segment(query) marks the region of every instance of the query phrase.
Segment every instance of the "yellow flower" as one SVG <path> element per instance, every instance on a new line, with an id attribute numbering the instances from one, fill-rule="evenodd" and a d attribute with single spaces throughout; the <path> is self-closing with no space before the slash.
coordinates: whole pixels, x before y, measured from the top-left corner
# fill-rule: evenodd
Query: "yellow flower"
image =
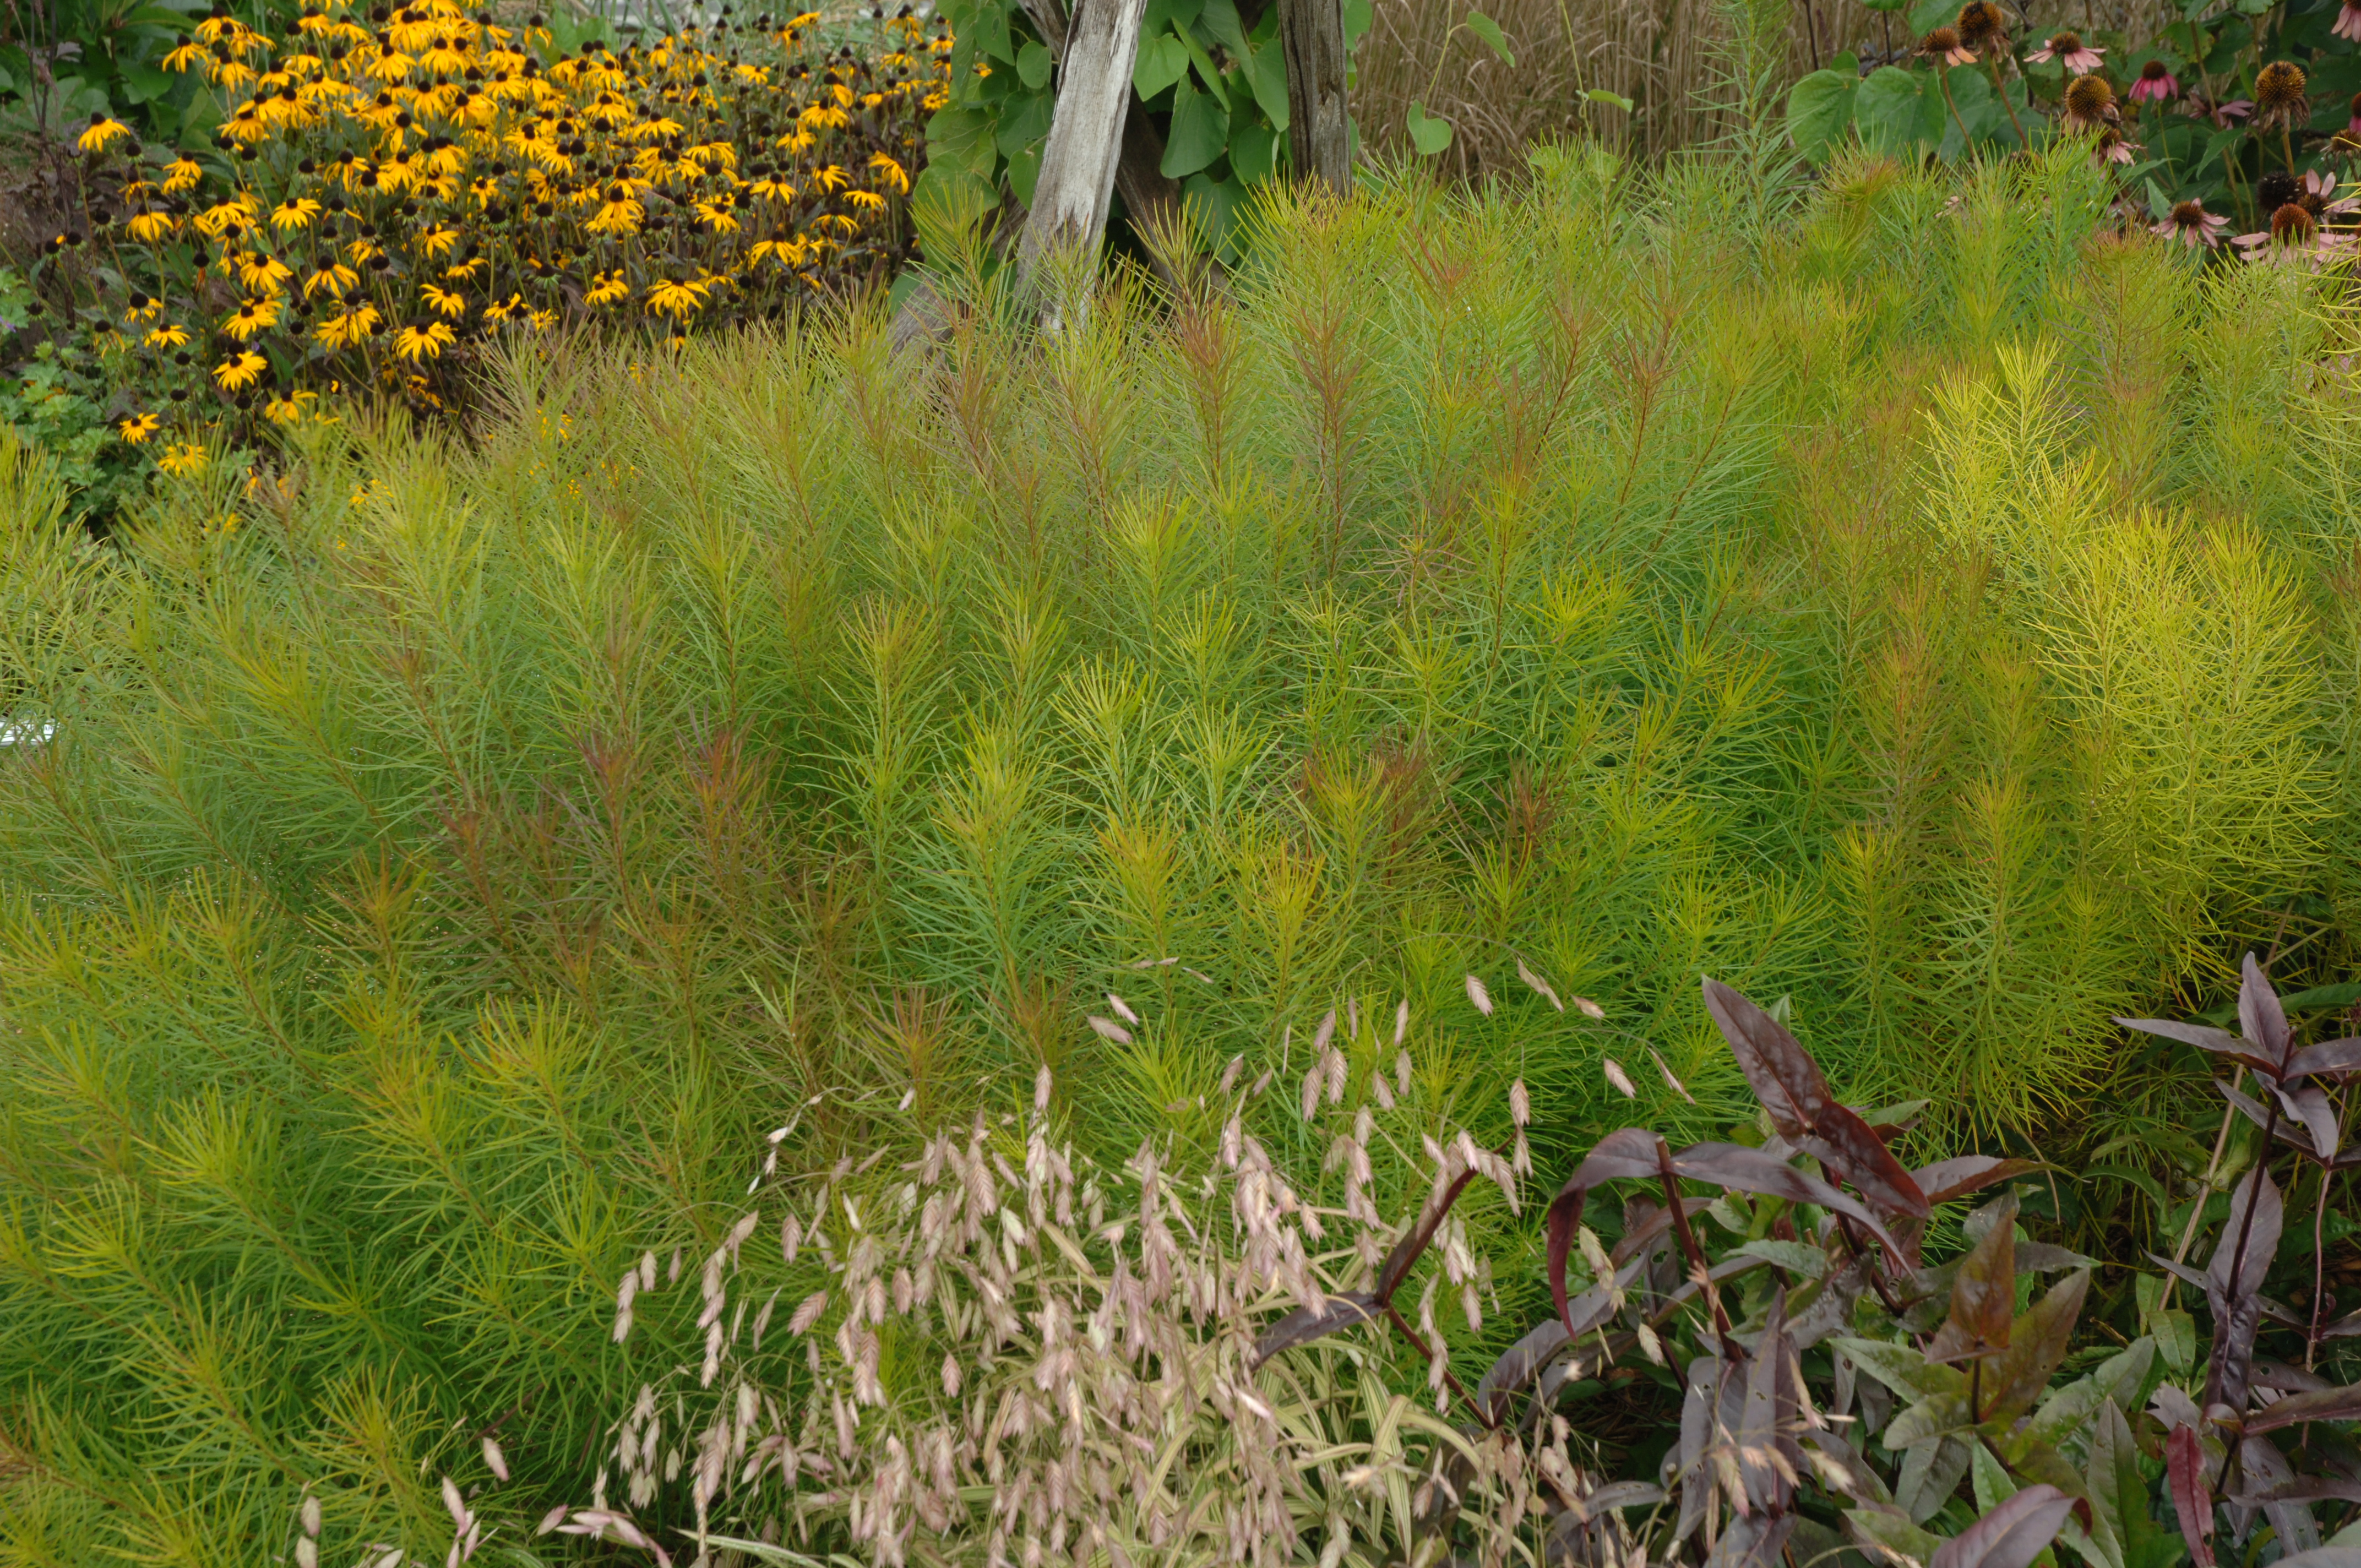
<path id="1" fill-rule="evenodd" d="M 652 284 L 645 294 L 650 313 L 672 314 L 676 318 L 683 318 L 703 306 L 709 284 L 703 281 L 668 281 Z"/>
<path id="2" fill-rule="evenodd" d="M 833 192 L 842 189 L 850 183 L 850 175 L 840 167 L 831 163 L 815 170 L 811 176 L 813 182 L 827 192 Z"/>
<path id="3" fill-rule="evenodd" d="M 486 258 L 478 257 L 447 267 L 444 269 L 443 276 L 448 279 L 465 280 L 471 280 L 478 271 L 484 269 L 489 265 Z"/>
<path id="4" fill-rule="evenodd" d="M 598 212 L 585 225 L 588 232 L 621 236 L 636 235 L 644 217 L 644 208 L 635 200 L 630 184 L 618 181 L 605 187 L 600 193 L 602 203 Z"/>
<path id="5" fill-rule="evenodd" d="M 877 192 L 862 190 L 854 190 L 846 192 L 847 200 L 858 206 L 870 210 L 882 209 L 886 203 L 886 198 Z"/>
<path id="6" fill-rule="evenodd" d="M 238 310 L 224 319 L 221 324 L 224 330 L 241 342 L 248 341 L 259 332 L 278 324 L 280 308 L 280 302 L 273 299 L 249 299 L 243 302 Z"/>
<path id="7" fill-rule="evenodd" d="M 164 69 L 178 72 L 184 72 L 193 68 L 210 66 L 213 58 L 209 49 L 200 43 L 189 42 L 171 50 L 161 62 Z"/>
<path id="8" fill-rule="evenodd" d="M 902 192 L 907 193 L 910 188 L 910 180 L 903 166 L 883 150 L 873 154 L 870 160 L 870 168 Z"/>
<path id="9" fill-rule="evenodd" d="M 214 377 L 225 390 L 237 391 L 255 382 L 269 364 L 261 355 L 248 349 L 242 352 L 233 358 L 215 367 Z"/>
<path id="10" fill-rule="evenodd" d="M 462 234 L 458 229 L 439 224 L 419 234 L 416 242 L 426 256 L 439 258 L 447 255 Z"/>
<path id="11" fill-rule="evenodd" d="M 586 302 L 593 307 L 602 307 L 630 294 L 631 289 L 620 269 L 597 275 L 594 284 L 585 294 Z"/>
<path id="12" fill-rule="evenodd" d="M 279 294 L 287 280 L 292 276 L 291 269 L 275 258 L 261 252 L 247 252 L 236 259 L 236 268 L 241 283 L 250 293 L 274 297 Z"/>
<path id="13" fill-rule="evenodd" d="M 420 325 L 405 326 L 396 334 L 394 347 L 398 356 L 413 361 L 439 356 L 444 347 L 456 341 L 456 334 L 446 323 L 434 321 Z"/>
<path id="14" fill-rule="evenodd" d="M 157 328 L 147 334 L 144 342 L 146 346 L 152 348 L 178 348 L 187 345 L 189 334 L 184 327 L 175 324 Z"/>
<path id="15" fill-rule="evenodd" d="M 131 445 L 142 444 L 151 437 L 160 426 L 160 418 L 157 413 L 149 412 L 125 419 L 118 423 L 118 432 L 122 439 Z"/>
<path id="16" fill-rule="evenodd" d="M 768 201 L 787 202 L 796 194 L 795 185 L 783 174 L 775 174 L 763 177 L 750 183 L 746 189 L 759 199 Z"/>
<path id="17" fill-rule="evenodd" d="M 158 466 L 166 474 L 176 477 L 201 473 L 207 465 L 207 455 L 202 447 L 192 443 L 170 444 L 158 457 Z"/>
<path id="18" fill-rule="evenodd" d="M 177 194 L 192 189 L 203 179 L 203 168 L 190 155 L 182 153 L 167 168 L 161 188 L 167 194 Z"/>
<path id="19" fill-rule="evenodd" d="M 332 350 L 356 347 L 372 335 L 381 318 L 375 305 L 365 302 L 322 322 L 313 333 L 315 339 Z"/>
<path id="20" fill-rule="evenodd" d="M 292 198 L 281 203 L 270 215 L 271 225 L 285 233 L 307 227 L 321 210 L 320 203 L 308 198 Z"/>
<path id="21" fill-rule="evenodd" d="M 333 260 L 324 259 L 303 279 L 302 292 L 307 299 L 324 289 L 334 296 L 340 296 L 357 282 L 357 274 L 351 269 Z"/>
<path id="22" fill-rule="evenodd" d="M 306 417 L 306 405 L 317 399 L 318 394 L 307 389 L 295 389 L 282 397 L 274 398 L 267 403 L 264 411 L 267 417 L 276 423 L 291 424 Z"/>
<path id="23" fill-rule="evenodd" d="M 178 222 L 168 214 L 153 211 L 140 214 L 131 218 L 127 225 L 133 238 L 142 243 L 151 243 L 168 237 L 178 229 Z"/>
<path id="24" fill-rule="evenodd" d="M 726 197 L 719 201 L 695 203 L 695 211 L 700 219 L 712 226 L 715 233 L 737 233 L 740 226 L 738 219 L 730 210 L 730 204 Z"/>
<path id="25" fill-rule="evenodd" d="M 89 126 L 77 139 L 76 149 L 84 153 L 102 151 L 115 139 L 133 135 L 128 126 L 101 112 L 93 112 Z"/>
<path id="26" fill-rule="evenodd" d="M 431 283 L 422 285 L 422 294 L 426 302 L 441 314 L 456 319 L 465 315 L 467 306 L 464 296 L 454 291 L 445 291 Z"/>

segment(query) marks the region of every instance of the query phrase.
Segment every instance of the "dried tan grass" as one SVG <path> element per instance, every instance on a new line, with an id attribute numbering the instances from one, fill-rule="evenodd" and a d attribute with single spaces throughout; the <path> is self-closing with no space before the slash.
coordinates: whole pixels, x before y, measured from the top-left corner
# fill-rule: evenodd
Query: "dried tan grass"
<path id="1" fill-rule="evenodd" d="M 1521 170 L 1532 143 L 1577 133 L 1594 134 L 1649 159 L 1712 140 L 1729 128 L 1719 52 L 1730 35 L 1731 19 L 1718 0 L 1484 0 L 1481 8 L 1502 27 L 1516 60 L 1510 67 L 1462 27 L 1469 0 L 1376 0 L 1372 28 L 1356 49 L 1353 111 L 1366 151 L 1381 157 L 1409 154 L 1405 115 L 1412 100 L 1453 122 L 1455 137 L 1440 160 L 1444 170 L 1464 179 Z M 1905 19 L 1836 0 L 1791 0 L 1784 85 L 1850 49 L 1864 62 L 1905 56 L 1914 43 Z M 2119 27 L 2142 36 L 2155 25 L 2154 8 L 2115 1 L 2071 7 L 2075 26 Z M 1603 90 L 1631 101 L 1631 113 L 1584 102 L 1584 90 Z M 2020 18 L 2029 28 L 2070 20 L 2063 6 Z"/>

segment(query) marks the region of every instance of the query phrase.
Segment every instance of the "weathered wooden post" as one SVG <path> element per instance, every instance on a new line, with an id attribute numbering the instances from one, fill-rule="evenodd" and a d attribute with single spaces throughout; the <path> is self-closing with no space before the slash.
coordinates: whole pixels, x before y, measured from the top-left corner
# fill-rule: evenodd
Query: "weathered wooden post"
<path id="1" fill-rule="evenodd" d="M 1094 251 L 1103 237 L 1123 145 L 1123 131 L 1132 95 L 1133 71 L 1147 0 L 1091 0 L 1066 35 L 1052 122 L 1017 256 L 1020 276 L 1029 281 L 1038 276 L 1042 258 L 1054 247 L 1079 245 Z"/>
<path id="2" fill-rule="evenodd" d="M 1346 96 L 1346 60 L 1341 0 L 1278 0 L 1280 38 L 1286 71 L 1290 115 L 1290 146 L 1295 177 L 1318 182 L 1340 197 L 1350 191 L 1350 139 Z"/>

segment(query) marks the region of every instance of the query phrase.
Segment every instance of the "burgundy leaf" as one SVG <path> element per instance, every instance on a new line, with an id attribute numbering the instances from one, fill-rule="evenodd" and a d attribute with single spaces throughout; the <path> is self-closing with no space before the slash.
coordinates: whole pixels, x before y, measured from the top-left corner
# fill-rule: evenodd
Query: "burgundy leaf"
<path id="1" fill-rule="evenodd" d="M 2252 1362 L 2250 1378 L 2252 1386 L 2280 1392 L 2300 1393 L 2325 1391 L 2334 1386 L 2313 1373 L 2274 1361 L 2258 1358 Z"/>
<path id="2" fill-rule="evenodd" d="M 1731 1519 L 1708 1562 L 1708 1568 L 1779 1568 L 1797 1518 L 1793 1512 L 1757 1513 Z"/>
<path id="3" fill-rule="evenodd" d="M 2320 1336 L 2323 1339 L 2354 1337 L 2361 1334 L 2361 1311 L 2357 1311 L 2339 1320 L 2322 1330 Z"/>
<path id="4" fill-rule="evenodd" d="M 2319 1420 L 2349 1420 L 2361 1419 L 2361 1386 L 2348 1386 L 2289 1396 L 2247 1417 L 2243 1430 L 2249 1437 L 2292 1425 Z"/>
<path id="5" fill-rule="evenodd" d="M 2191 1426 L 2176 1426 L 2167 1440 L 2167 1471 L 2169 1489 L 2180 1528 L 2197 1568 L 2215 1568 L 2208 1539 L 2213 1530 L 2213 1508 L 2203 1452 L 2197 1432 Z"/>
<path id="6" fill-rule="evenodd" d="M 1860 1116 L 1835 1100 L 1820 1069 L 1789 1031 L 1734 989 L 1707 977 L 1702 983 L 1706 1003 L 1759 1101 L 1763 1104 L 1779 1134 L 1817 1157 L 1884 1212 L 1923 1218 L 1929 1212 L 1927 1199 L 1882 1139 Z"/>
<path id="7" fill-rule="evenodd" d="M 2322 1475 L 2299 1478 L 2274 1487 L 2266 1492 L 2240 1495 L 2230 1500 L 2243 1507 L 2267 1507 L 2273 1504 L 2331 1501 L 2361 1502 L 2361 1480 Z"/>
<path id="8" fill-rule="evenodd" d="M 1640 1128 L 1626 1128 L 1609 1135 L 1597 1145 L 1553 1201 L 1546 1214 L 1546 1268 L 1553 1301 L 1561 1319 L 1568 1321 L 1569 1332 L 1574 1332 L 1567 1313 L 1566 1265 L 1579 1225 L 1588 1190 L 1608 1180 L 1655 1178 L 1657 1136 Z"/>
<path id="9" fill-rule="evenodd" d="M 2015 1221 L 2018 1207 L 2013 1193 L 2005 1195 L 1984 1212 L 1992 1220 L 1980 1241 L 1962 1260 L 1953 1279 L 1949 1314 L 1927 1351 L 1929 1362 L 1949 1363 L 1997 1354 L 2009 1347 L 2015 1303 Z"/>
<path id="10" fill-rule="evenodd" d="M 1477 1173 L 1472 1168 L 1463 1171 L 1444 1190 L 1431 1195 L 1414 1225 L 1396 1244 L 1384 1259 L 1378 1272 L 1373 1297 L 1379 1306 L 1386 1304 L 1423 1253 L 1454 1204 Z"/>
<path id="11" fill-rule="evenodd" d="M 1924 1219 L 1931 1211 L 1928 1199 L 1876 1132 L 1848 1108 L 1836 1104 L 1824 1113 L 1816 1131 L 1795 1139 L 1797 1149 L 1820 1159 L 1832 1175 L 1850 1184 L 1880 1210 L 1891 1214 Z"/>
<path id="12" fill-rule="evenodd" d="M 2249 1043 L 2226 1031 L 2206 1025 L 2156 1019 L 2132 1019 L 2117 1017 L 2112 1021 L 2125 1027 L 2175 1039 L 2229 1058 L 2259 1071 L 2276 1075 L 2279 1064 L 2257 1053 Z"/>
<path id="13" fill-rule="evenodd" d="M 2310 1134 L 2313 1148 L 2323 1161 L 2333 1161 L 2339 1151 L 2339 1130 L 2337 1115 L 2323 1091 L 2315 1086 L 2305 1085 L 2291 1089 L 2279 1089 L 2279 1098 L 2287 1113 L 2301 1122 Z"/>
<path id="14" fill-rule="evenodd" d="M 1735 1144 L 1702 1143 L 1675 1154 L 1672 1162 L 1675 1172 L 1683 1178 L 1719 1184 L 1727 1188 L 1813 1204 L 1856 1220 L 1867 1227 L 1890 1252 L 1899 1250 L 1877 1217 L 1863 1203 L 1820 1180 L 1757 1150 Z"/>
<path id="15" fill-rule="evenodd" d="M 1354 1291 L 1328 1297 L 1319 1310 L 1302 1307 L 1290 1311 L 1268 1329 L 1257 1342 L 1252 1364 L 1257 1367 L 1282 1352 L 1313 1342 L 1338 1330 L 1374 1321 L 1381 1309 L 1369 1292 Z"/>
<path id="16" fill-rule="evenodd" d="M 1717 1431 L 1721 1386 L 1728 1369 L 1718 1354 L 1709 1351 L 1692 1359 L 1686 1369 L 1678 1443 L 1681 1505 L 1672 1540 L 1676 1543 L 1685 1540 L 1701 1524 L 1715 1487 L 1708 1464 L 1712 1452 L 1721 1439 Z"/>
<path id="17" fill-rule="evenodd" d="M 2151 1252 L 2147 1255 L 2151 1261 L 2183 1282 L 2202 1291 L 2207 1289 L 2207 1279 L 2203 1272 L 2185 1264 L 2176 1262 L 2163 1255 Z"/>
<path id="18" fill-rule="evenodd" d="M 2041 1167 L 2035 1161 L 1986 1156 L 1965 1156 L 1937 1162 L 1910 1174 L 1930 1204 L 1947 1201 L 1999 1182 L 2038 1170 Z"/>
<path id="19" fill-rule="evenodd" d="M 2053 1541 L 2074 1505 L 2074 1499 L 2053 1486 L 2038 1484 L 2027 1486 L 2001 1502 L 1969 1529 L 1937 1550 L 1927 1568 L 2026 1568 Z"/>
<path id="20" fill-rule="evenodd" d="M 1619 1266 L 1638 1255 L 1673 1227 L 1673 1212 L 1667 1204 L 1644 1205 L 1646 1217 L 1635 1225 L 1627 1225 L 1625 1234 L 1609 1252 L 1609 1260 Z M 1692 1218 L 1710 1207 L 1717 1199 L 1684 1198 L 1683 1209 Z"/>
<path id="21" fill-rule="evenodd" d="M 2276 1080 L 2284 1071 L 2290 1053 L 2290 1037 L 2285 1012 L 2276 992 L 2264 974 L 2252 951 L 2245 956 L 2237 1011 L 2241 1034 L 2270 1061 L 2269 1075 Z"/>
<path id="22" fill-rule="evenodd" d="M 1793 1501 L 1793 1478 L 1805 1469 L 1805 1457 L 1794 1435 L 1798 1425 L 1798 1394 L 1795 1357 L 1784 1332 L 1785 1291 L 1774 1288 L 1769 1300 L 1767 1320 L 1755 1346 L 1748 1371 L 1743 1412 L 1738 1435 L 1741 1473 L 1751 1503 L 1769 1512 L 1784 1512 Z M 1773 1455 L 1785 1460 L 1784 1470 Z"/>
<path id="23" fill-rule="evenodd" d="M 2206 1273 L 2205 1290 L 2216 1323 L 2202 1407 L 2222 1403 L 2244 1410 L 2254 1341 L 2264 1311 L 2259 1290 L 2276 1252 L 2282 1228 L 2281 1198 L 2265 1168 L 2257 1164 L 2251 1179 L 2239 1186 Z M 2242 1263 L 2237 1260 L 2242 1239 L 2246 1248 Z M 2233 1262 L 2238 1262 L 2236 1280 L 2232 1279 Z"/>
<path id="24" fill-rule="evenodd" d="M 1708 977 L 1702 981 L 1706 1006 L 1729 1044 L 1752 1089 L 1780 1134 L 1792 1140 L 1815 1129 L 1824 1113 L 1836 1103 L 1821 1071 L 1794 1036 L 1768 1014 L 1731 988 Z"/>
<path id="25" fill-rule="evenodd" d="M 2361 1037 L 2349 1037 L 2316 1044 L 2299 1051 L 2290 1059 L 2283 1081 L 2291 1082 L 2309 1076 L 2348 1073 L 2361 1069 Z"/>
<path id="26" fill-rule="evenodd" d="M 2273 1118 L 2264 1105 L 2235 1088 L 2228 1080 L 2215 1080 L 2214 1086 L 2219 1093 L 2258 1128 L 2271 1128 L 2276 1140 L 2308 1155 L 2314 1153 L 2312 1140 L 2307 1136 L 2300 1136 L 2288 1117 Z"/>
<path id="27" fill-rule="evenodd" d="M 1540 1322 L 1499 1357 L 1479 1381 L 1474 1402 L 1488 1421 L 1497 1423 L 1505 1419 L 1511 1395 L 1530 1385 L 1548 1361 L 1571 1341 L 1565 1324 L 1556 1316 Z"/>
<path id="28" fill-rule="evenodd" d="M 1977 1419 L 2009 1423 L 2030 1410 L 2064 1357 L 2092 1277 L 2086 1269 L 2065 1277 L 2013 1324 L 2008 1350 L 1992 1365 L 1982 1379 L 1986 1406 Z"/>
<path id="29" fill-rule="evenodd" d="M 2275 1568 L 2361 1568 L 2361 1546 L 2323 1546 L 2318 1548 L 2280 1558 Z M 2201 1564 L 2199 1568 L 2210 1568 L 2210 1564 Z"/>

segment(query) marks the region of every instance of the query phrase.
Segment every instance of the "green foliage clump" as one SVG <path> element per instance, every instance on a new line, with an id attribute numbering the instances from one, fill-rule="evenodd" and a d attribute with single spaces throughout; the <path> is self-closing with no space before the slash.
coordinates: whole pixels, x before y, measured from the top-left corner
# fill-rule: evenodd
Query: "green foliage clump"
<path id="1" fill-rule="evenodd" d="M 54 525 L 48 479 L 11 466 L 0 653 L 13 743 L 0 750 L 1 1438 L 27 1468 L 0 1518 L 0 1562 L 237 1561 L 291 1548 L 306 1486 L 335 1536 L 438 1555 L 451 1541 L 442 1474 L 523 1519 L 585 1497 L 631 1391 L 698 1353 L 695 1329 L 610 1338 L 614 1283 L 647 1247 L 709 1257 L 735 1225 L 768 1128 L 792 1170 L 860 1162 L 1020 1103 L 1048 1065 L 1082 1153 L 1117 1161 L 1151 1136 L 1204 1158 L 1219 1135 L 1224 1069 L 1299 1073 L 1331 1008 L 1354 1082 L 1408 1051 L 1404 1116 L 1493 1135 L 1510 1079 L 1530 1084 L 1542 1169 L 1624 1120 L 1707 1135 L 1752 1113 L 1697 992 L 1700 970 L 1775 1000 L 1848 1097 L 1935 1096 L 1928 1143 L 2031 1122 L 2112 1070 L 2111 1013 L 2169 1013 L 2252 939 L 2326 969 L 2349 959 L 2356 630 L 2349 572 L 2350 395 L 2309 277 L 2274 268 L 2209 279 L 2103 231 L 2104 185 L 2079 152 L 1953 174 L 1852 159 L 1794 212 L 1701 160 L 1645 180 L 1589 148 L 1543 157 L 1530 190 L 1454 197 L 1406 178 L 1344 204 L 1270 201 L 1253 264 L 1226 291 L 1152 300 L 1131 274 L 1072 300 L 1046 342 L 982 270 L 945 277 L 947 336 L 921 348 L 867 310 L 700 345 L 653 370 L 588 348 L 513 354 L 482 444 L 307 423 L 280 466 L 186 471 L 93 550 Z M 2146 1072 L 2082 1120 L 2092 1139 L 2144 1132 L 2180 1073 Z M 1276 1111 L 1252 1129 L 1283 1167 L 1325 1152 Z M 1159 1021 L 1153 1033 L 1092 1027 L 1109 991 Z M 1501 1255 L 1518 1233 L 1493 1212 L 1467 1245 Z M 2180 1144 L 2132 1143 L 2126 1162 L 2170 1166 Z M 494 1493 L 486 1435 L 514 1478 Z"/>

